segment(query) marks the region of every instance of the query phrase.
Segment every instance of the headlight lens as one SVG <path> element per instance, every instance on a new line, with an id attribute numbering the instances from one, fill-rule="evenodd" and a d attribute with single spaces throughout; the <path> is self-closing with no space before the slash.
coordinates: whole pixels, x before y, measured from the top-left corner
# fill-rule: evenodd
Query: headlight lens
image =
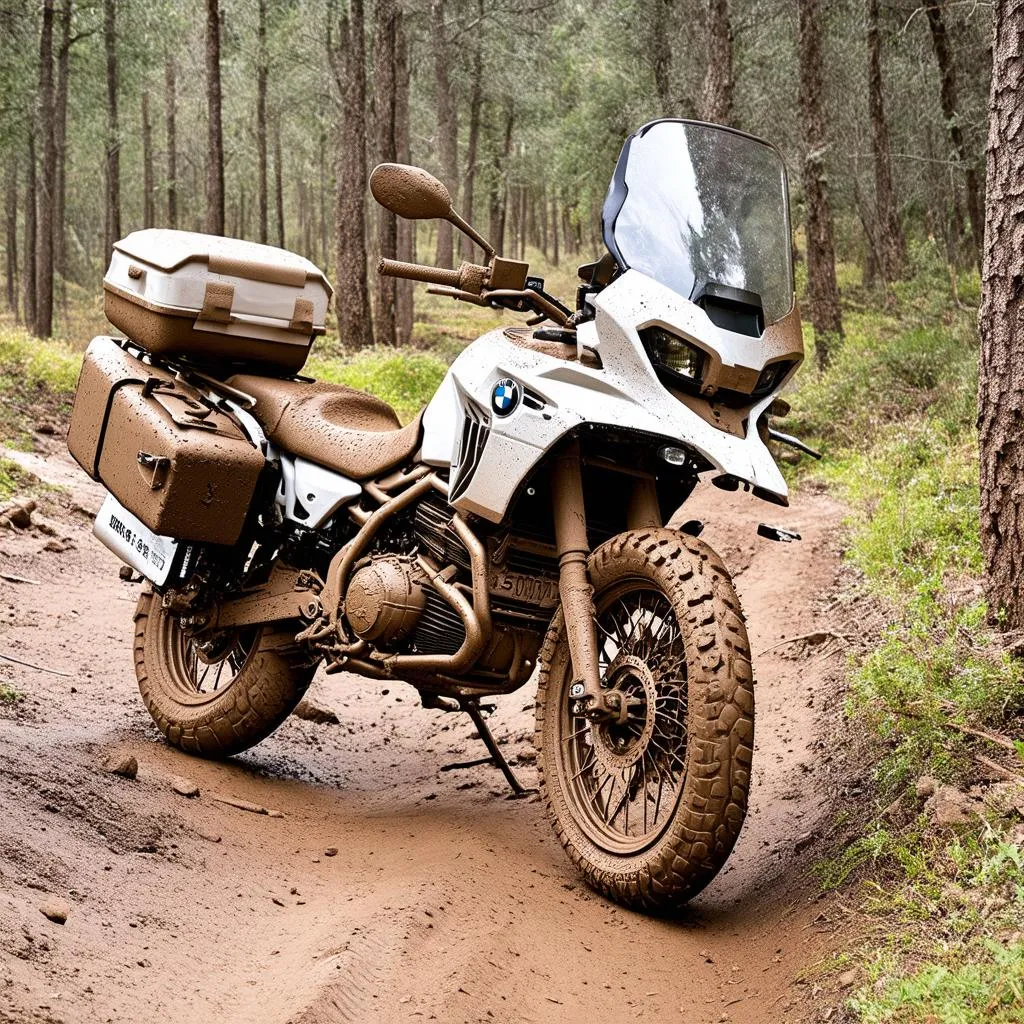
<path id="1" fill-rule="evenodd" d="M 646 350 L 656 368 L 669 371 L 672 375 L 692 383 L 699 383 L 702 376 L 706 354 L 685 340 L 660 327 L 653 326 L 642 329 L 639 333 Z"/>
<path id="2" fill-rule="evenodd" d="M 775 389 L 790 370 L 792 362 L 787 360 L 771 364 L 763 369 L 760 374 L 753 393 L 756 396 L 764 395 Z"/>

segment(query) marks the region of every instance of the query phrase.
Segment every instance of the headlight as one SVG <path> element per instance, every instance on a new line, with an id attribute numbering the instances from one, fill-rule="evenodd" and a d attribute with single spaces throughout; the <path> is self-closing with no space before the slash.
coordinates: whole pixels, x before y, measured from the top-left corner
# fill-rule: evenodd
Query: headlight
<path id="1" fill-rule="evenodd" d="M 792 361 L 786 360 L 773 363 L 763 369 L 760 374 L 753 393 L 756 396 L 763 396 L 776 388 L 792 367 Z"/>
<path id="2" fill-rule="evenodd" d="M 672 377 L 683 383 L 699 384 L 702 377 L 706 354 L 695 346 L 661 327 L 654 326 L 645 328 L 639 332 L 643 344 L 657 371 L 666 371 Z"/>

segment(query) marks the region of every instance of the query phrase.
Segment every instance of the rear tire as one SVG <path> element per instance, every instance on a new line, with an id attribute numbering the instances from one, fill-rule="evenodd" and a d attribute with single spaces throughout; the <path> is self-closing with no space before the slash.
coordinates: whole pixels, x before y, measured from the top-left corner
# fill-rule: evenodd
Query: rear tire
<path id="1" fill-rule="evenodd" d="M 222 639 L 219 649 L 210 648 L 197 658 L 193 644 L 184 637 L 177 618 L 162 608 L 160 597 L 147 590 L 141 594 L 135 613 L 134 657 L 140 692 L 152 718 L 171 744 L 191 754 L 212 758 L 224 757 L 243 751 L 264 739 L 284 721 L 304 694 L 318 666 L 294 641 L 294 633 L 270 626 L 252 628 Z M 226 667 L 230 676 L 225 685 L 209 689 L 205 678 L 215 672 L 218 684 Z"/>
<path id="2" fill-rule="evenodd" d="M 568 693 L 572 672 L 562 613 L 556 613 L 541 650 L 535 738 L 548 813 L 560 842 L 589 885 L 610 898 L 632 908 L 661 912 L 674 910 L 700 892 L 722 868 L 740 832 L 746 810 L 753 750 L 754 693 L 749 646 L 739 602 L 724 564 L 708 545 L 667 528 L 622 533 L 594 551 L 589 562 L 601 651 L 603 684 L 616 687 L 632 701 L 628 723 L 596 725 L 573 715 Z"/>

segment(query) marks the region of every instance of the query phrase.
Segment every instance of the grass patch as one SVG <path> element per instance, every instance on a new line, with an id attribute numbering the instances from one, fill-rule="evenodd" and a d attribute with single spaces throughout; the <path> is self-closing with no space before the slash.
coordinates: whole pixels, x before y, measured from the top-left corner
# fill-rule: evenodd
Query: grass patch
<path id="1" fill-rule="evenodd" d="M 18 491 L 25 474 L 17 464 L 7 459 L 0 458 L 0 501 L 5 501 Z"/>
<path id="2" fill-rule="evenodd" d="M 14 383 L 26 388 L 44 388 L 54 394 L 66 394 L 74 391 L 81 366 L 82 355 L 62 341 L 36 339 L 23 328 L 13 327 L 0 327 L 0 387 L 5 393 Z"/>
<path id="3" fill-rule="evenodd" d="M 22 694 L 9 684 L 0 681 L 0 705 L 10 704 L 14 704 L 24 699 Z"/>

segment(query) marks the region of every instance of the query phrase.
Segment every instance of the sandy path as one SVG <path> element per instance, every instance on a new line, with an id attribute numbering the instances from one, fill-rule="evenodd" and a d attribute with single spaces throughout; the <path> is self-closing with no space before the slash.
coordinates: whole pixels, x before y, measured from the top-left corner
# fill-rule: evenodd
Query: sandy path
<path id="1" fill-rule="evenodd" d="M 508 801 L 498 772 L 486 767 L 442 775 L 440 765 L 483 753 L 467 719 L 418 708 L 412 689 L 346 676 L 318 677 L 312 693 L 341 717 L 340 727 L 290 719 L 271 739 L 234 761 L 209 764 L 164 746 L 137 696 L 128 641 L 136 588 L 117 580 L 117 561 L 94 541 L 75 503 L 96 509 L 100 492 L 74 476 L 53 443 L 54 453 L 33 469 L 61 482 L 77 480 L 72 495 L 54 497 L 42 512 L 75 546 L 62 553 L 42 551 L 46 535 L 0 534 L 0 570 L 55 585 L 0 583 L 0 652 L 71 674 L 67 678 L 0 662 L 0 677 L 28 696 L 15 710 L 0 704 L 0 1020 L 281 1022 L 438 1020 L 448 1022 L 761 1022 L 787 1019 L 801 1010 L 792 976 L 812 958 L 819 942 L 803 876 L 816 848 L 812 837 L 827 811 L 828 771 L 823 755 L 841 658 L 797 643 L 756 656 L 782 639 L 830 628 L 823 610 L 837 571 L 837 506 L 823 495 L 801 494 L 788 511 L 707 488 L 687 507 L 687 517 L 708 518 L 707 538 L 735 573 L 748 618 L 759 684 L 753 808 L 728 868 L 679 921 L 655 921 L 618 908 L 583 888 L 550 831 L 538 800 Z M 500 700 L 492 726 L 509 754 L 526 754 L 517 770 L 531 783 L 532 689 Z M 107 774 L 101 761 L 114 751 L 134 753 L 141 767 L 134 783 Z M 801 531 L 804 542 L 785 546 L 755 537 L 758 518 Z M 284 811 L 282 819 L 252 814 L 213 801 L 218 793 Z M 66 926 L 53 925 L 38 910 L 52 893 L 71 904 Z M 202 796 L 188 801 L 169 788 L 176 774 L 196 781 Z"/>

